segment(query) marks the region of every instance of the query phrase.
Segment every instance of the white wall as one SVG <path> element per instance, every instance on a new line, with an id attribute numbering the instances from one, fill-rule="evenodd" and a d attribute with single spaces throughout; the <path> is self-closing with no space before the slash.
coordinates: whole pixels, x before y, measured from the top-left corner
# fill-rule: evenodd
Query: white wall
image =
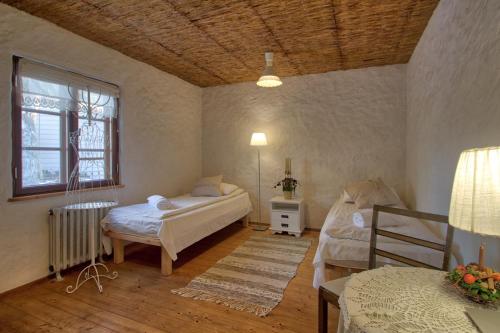
<path id="1" fill-rule="evenodd" d="M 281 191 L 272 189 L 273 184 L 284 176 L 284 158 L 292 157 L 292 175 L 300 181 L 299 195 L 305 197 L 307 208 L 307 226 L 320 228 L 329 209 L 347 182 L 372 177 L 381 177 L 389 184 L 400 190 L 404 189 L 405 159 L 405 64 L 285 78 L 282 86 L 277 88 L 259 88 L 254 82 L 207 88 L 203 90 L 203 175 L 211 175 L 222 173 L 227 181 L 238 184 L 248 190 L 256 208 L 257 168 L 257 158 L 255 148 L 248 146 L 252 131 L 264 131 L 268 136 L 269 146 L 262 148 L 262 190 L 263 222 L 269 222 L 268 200 Z M 258 217 L 255 210 L 252 220 L 256 221 Z"/>
<path id="2" fill-rule="evenodd" d="M 120 53 L 80 37 L 47 22 L 4 5 L 0 3 L 0 157 L 0 269 L 0 292 L 16 287 L 47 275 L 48 271 L 48 235 L 47 212 L 50 207 L 58 206 L 64 203 L 64 197 L 58 197 L 12 203 L 6 201 L 12 196 L 11 161 L 11 88 L 12 54 L 29 57 L 70 69 L 117 84 L 121 87 L 121 135 L 120 150 L 121 179 L 126 188 L 119 190 L 120 201 L 124 203 L 144 201 L 146 196 L 152 193 L 176 194 L 188 191 L 201 172 L 201 89 L 173 76 L 125 56 Z"/>
<path id="3" fill-rule="evenodd" d="M 442 0 L 436 9 L 407 67 L 407 103 L 408 107 L 407 126 L 407 174 L 408 182 L 407 195 L 415 208 L 436 213 L 448 214 L 451 191 L 456 164 L 461 151 L 468 148 L 500 145 L 500 1 L 494 0 Z M 455 244 L 460 247 L 460 253 L 465 262 L 477 261 L 477 252 L 480 241 L 479 237 L 458 230 L 455 235 Z M 500 267 L 500 239 L 487 238 L 488 263 L 496 268 Z"/>

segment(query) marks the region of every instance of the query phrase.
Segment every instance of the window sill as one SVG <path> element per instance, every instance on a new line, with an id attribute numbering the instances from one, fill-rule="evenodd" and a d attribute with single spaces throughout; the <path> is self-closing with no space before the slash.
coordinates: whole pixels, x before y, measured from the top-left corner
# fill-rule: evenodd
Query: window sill
<path id="1" fill-rule="evenodd" d="M 45 198 L 50 197 L 61 196 L 65 195 L 66 191 L 61 191 L 57 192 L 54 192 L 38 194 L 14 197 L 8 199 L 7 201 L 10 202 L 15 202 L 32 200 Z M 107 186 L 91 189 L 94 191 L 105 190 L 113 188 L 117 188 L 117 189 L 126 187 L 124 186 L 126 185 L 117 185 L 113 186 Z M 89 189 L 83 189 L 79 191 L 77 192 L 83 192 L 90 191 Z"/>

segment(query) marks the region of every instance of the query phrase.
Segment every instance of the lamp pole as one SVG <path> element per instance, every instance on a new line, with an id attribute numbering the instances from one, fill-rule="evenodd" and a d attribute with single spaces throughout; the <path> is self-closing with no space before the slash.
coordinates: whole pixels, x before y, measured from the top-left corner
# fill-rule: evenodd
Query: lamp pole
<path id="1" fill-rule="evenodd" d="M 258 162 L 258 207 L 259 223 L 261 223 L 261 179 L 260 160 L 260 150 L 261 149 L 257 148 Z"/>
<path id="2" fill-rule="evenodd" d="M 257 195 L 258 215 L 259 215 L 258 220 L 259 225 L 262 222 L 261 217 L 261 179 L 260 146 L 267 146 L 267 139 L 265 133 L 259 132 L 253 132 L 250 142 L 250 146 L 255 146 L 257 150 L 258 160 L 258 191 Z M 261 225 L 252 226 L 254 230 L 263 231 L 268 228 Z"/>

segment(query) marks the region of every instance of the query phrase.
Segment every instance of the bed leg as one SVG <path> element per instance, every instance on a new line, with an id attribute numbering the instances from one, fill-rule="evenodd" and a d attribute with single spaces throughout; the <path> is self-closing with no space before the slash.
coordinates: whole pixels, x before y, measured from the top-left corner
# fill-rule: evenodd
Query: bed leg
<path id="1" fill-rule="evenodd" d="M 250 218 L 250 215 L 249 214 L 245 216 L 241 219 L 242 226 L 247 227 L 248 227 Z"/>
<path id="2" fill-rule="evenodd" d="M 124 248 L 123 241 L 119 239 L 113 239 L 115 238 L 112 239 L 113 247 L 114 263 L 117 264 L 123 263 L 124 261 Z"/>
<path id="3" fill-rule="evenodd" d="M 162 245 L 161 248 L 161 271 L 162 275 L 166 275 L 167 276 L 172 274 L 172 260 L 166 250 Z"/>

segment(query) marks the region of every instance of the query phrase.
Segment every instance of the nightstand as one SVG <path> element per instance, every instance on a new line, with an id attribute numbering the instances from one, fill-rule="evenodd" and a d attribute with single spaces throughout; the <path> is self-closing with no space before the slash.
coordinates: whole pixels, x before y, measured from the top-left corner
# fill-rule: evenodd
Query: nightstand
<path id="1" fill-rule="evenodd" d="M 285 200 L 282 196 L 278 196 L 271 199 L 271 230 L 273 234 L 278 233 L 286 232 L 300 238 L 305 226 L 304 219 L 304 202 L 301 198 L 289 200 Z"/>

